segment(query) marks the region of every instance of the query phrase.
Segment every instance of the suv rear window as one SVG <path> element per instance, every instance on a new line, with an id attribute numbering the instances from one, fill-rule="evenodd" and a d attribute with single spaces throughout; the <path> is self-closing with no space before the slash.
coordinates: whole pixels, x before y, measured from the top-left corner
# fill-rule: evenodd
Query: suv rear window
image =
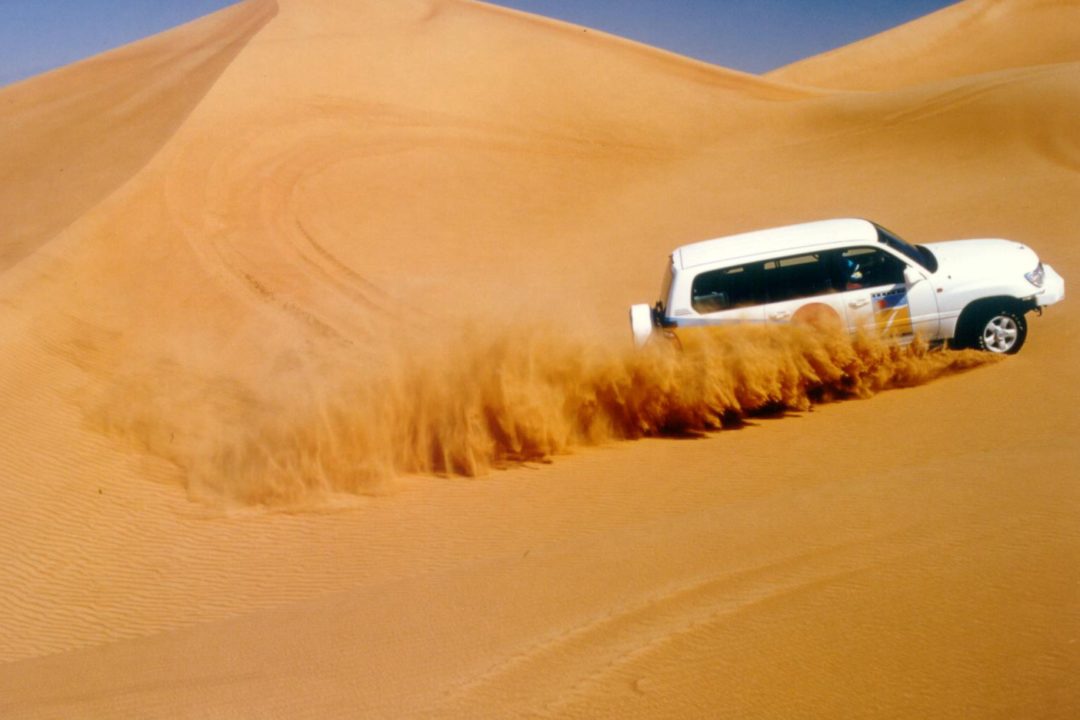
<path id="1" fill-rule="evenodd" d="M 704 314 L 759 304 L 765 301 L 761 290 L 759 278 L 761 263 L 753 265 L 738 266 L 705 272 L 695 277 L 691 289 L 691 304 L 696 312 Z"/>

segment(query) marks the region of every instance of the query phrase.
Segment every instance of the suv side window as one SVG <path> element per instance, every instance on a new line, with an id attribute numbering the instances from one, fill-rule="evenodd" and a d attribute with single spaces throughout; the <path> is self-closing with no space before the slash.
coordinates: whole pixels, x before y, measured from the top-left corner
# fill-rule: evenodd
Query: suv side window
<path id="1" fill-rule="evenodd" d="M 703 272 L 694 278 L 691 289 L 691 305 L 697 313 L 705 314 L 755 305 L 764 302 L 760 284 L 760 263 L 750 265 L 738 266 Z"/>
<path id="2" fill-rule="evenodd" d="M 829 292 L 834 289 L 832 278 L 820 253 L 814 253 L 778 259 L 764 263 L 763 278 L 767 290 L 767 302 L 779 302 L 804 298 Z"/>
<path id="3" fill-rule="evenodd" d="M 904 263 L 890 254 L 876 248 L 860 247 L 841 251 L 836 254 L 836 260 L 833 265 L 834 279 L 839 289 L 846 290 L 884 286 L 904 283 Z"/>

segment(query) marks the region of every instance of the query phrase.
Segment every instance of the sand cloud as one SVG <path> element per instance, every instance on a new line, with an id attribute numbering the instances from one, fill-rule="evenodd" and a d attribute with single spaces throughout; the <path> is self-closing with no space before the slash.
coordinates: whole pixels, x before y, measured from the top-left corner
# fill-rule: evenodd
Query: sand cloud
<path id="1" fill-rule="evenodd" d="M 197 374 L 178 370 L 191 363 L 164 362 L 117 375 L 116 384 L 90 412 L 96 427 L 174 462 L 182 470 L 190 497 L 213 504 L 296 506 L 316 504 L 337 493 L 380 493 L 392 488 L 393 479 L 404 474 L 475 476 L 516 463 L 544 460 L 582 447 L 649 436 L 683 435 L 718 430 L 764 412 L 803 411 L 820 402 L 867 397 L 887 389 L 914 385 L 998 359 L 988 354 L 932 350 L 922 343 L 899 348 L 865 334 L 850 337 L 797 326 L 742 327 L 704 330 L 681 351 L 661 342 L 640 351 L 567 336 L 551 328 L 529 327 L 500 332 L 462 331 L 454 340 L 418 348 L 387 349 L 376 360 L 351 361 L 347 353 L 308 362 L 274 362 L 241 378 L 207 368 Z"/>

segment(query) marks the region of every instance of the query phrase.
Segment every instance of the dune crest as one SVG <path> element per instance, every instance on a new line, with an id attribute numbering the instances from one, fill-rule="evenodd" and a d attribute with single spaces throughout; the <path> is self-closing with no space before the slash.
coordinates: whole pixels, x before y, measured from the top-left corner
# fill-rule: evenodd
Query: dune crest
<path id="1" fill-rule="evenodd" d="M 1066 0 L 964 0 L 927 16 L 841 48 L 793 63 L 765 74 L 771 80 L 839 90 L 892 90 L 944 79 L 975 75 L 1028 66 L 1079 62 L 1080 56 L 1074 29 L 1080 22 L 1080 6 Z"/>
<path id="2" fill-rule="evenodd" d="M 0 204 L 0 224 L 6 229 L 0 244 L 0 273 L 34 251 L 144 167 L 180 125 L 246 43 L 275 13 L 273 0 L 249 0 L 185 26 L 14 85 L 0 89 L 0 129 L 0 187 L 5 188 Z"/>

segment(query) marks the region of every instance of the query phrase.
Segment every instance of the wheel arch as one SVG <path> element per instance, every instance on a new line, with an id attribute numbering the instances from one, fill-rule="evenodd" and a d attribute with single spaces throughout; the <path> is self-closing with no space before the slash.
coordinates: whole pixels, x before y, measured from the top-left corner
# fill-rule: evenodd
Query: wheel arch
<path id="1" fill-rule="evenodd" d="M 1012 296 L 1004 295 L 977 299 L 965 306 L 958 317 L 951 340 L 952 344 L 957 347 L 966 347 L 971 330 L 971 323 L 983 312 L 989 310 L 1011 310 L 1022 316 L 1034 309 L 1035 305 L 1030 299 L 1026 301 Z"/>

